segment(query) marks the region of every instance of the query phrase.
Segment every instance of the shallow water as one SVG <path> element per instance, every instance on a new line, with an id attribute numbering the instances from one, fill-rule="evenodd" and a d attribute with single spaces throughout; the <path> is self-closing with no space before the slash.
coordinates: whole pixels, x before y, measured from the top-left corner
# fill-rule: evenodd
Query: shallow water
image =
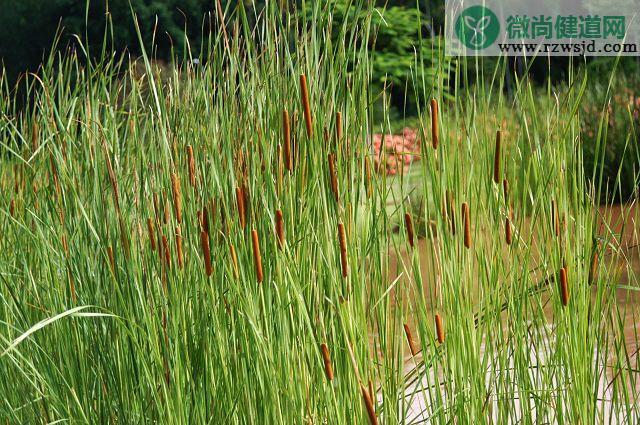
<path id="1" fill-rule="evenodd" d="M 623 322 L 624 336 L 627 354 L 634 365 L 640 364 L 640 255 L 638 229 L 636 222 L 640 216 L 640 207 L 616 206 L 607 208 L 600 208 L 599 216 L 600 235 L 606 231 L 615 236 L 613 242 L 618 251 L 607 250 L 600 261 L 611 266 L 616 264 L 620 266 L 620 275 L 615 294 L 615 304 Z M 601 413 L 601 419 L 614 422 L 635 422 L 640 420 L 637 416 L 632 418 L 622 417 L 619 409 L 612 405 L 612 387 L 608 384 L 617 377 L 611 364 L 599 366 L 607 370 L 606 376 L 599 380 L 597 388 L 598 408 Z M 429 421 L 423 414 L 427 401 L 422 393 L 409 397 L 424 384 L 425 378 L 406 389 L 406 397 L 411 407 L 406 416 L 408 423 Z M 421 276 L 434 276 L 433 244 L 438 241 L 421 239 L 416 243 L 419 254 Z M 405 280 L 403 271 L 410 269 L 410 255 L 403 251 L 399 255 L 392 253 L 390 260 L 391 279 Z M 636 388 L 635 392 L 640 391 L 640 371 L 631 372 L 630 384 Z M 407 357 L 405 363 L 405 370 L 408 375 L 415 367 L 415 359 Z M 543 309 L 550 327 L 553 322 L 553 309 L 549 306 Z M 434 382 L 433 371 L 421 371 L 422 374 L 431 374 L 430 382 Z M 541 361 L 540 353 L 532 353 L 537 362 Z M 554 341 L 542 341 L 547 347 Z M 415 329 L 415 324 L 409 319 L 410 327 Z M 594 353 L 594 359 L 603 357 Z M 432 299 L 431 295 L 424 297 L 428 300 Z M 497 400 L 493 408 L 498 409 Z M 425 288 L 427 292 L 435 288 Z M 427 283 L 435 280 L 430 278 Z M 611 355 L 605 356 L 611 360 Z M 493 420 L 499 420 L 496 415 Z M 595 286 L 593 292 L 595 298 Z"/>

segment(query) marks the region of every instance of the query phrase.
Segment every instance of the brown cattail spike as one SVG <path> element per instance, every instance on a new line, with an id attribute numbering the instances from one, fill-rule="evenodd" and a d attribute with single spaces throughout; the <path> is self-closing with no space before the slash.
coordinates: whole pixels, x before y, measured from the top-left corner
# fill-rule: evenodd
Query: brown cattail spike
<path id="1" fill-rule="evenodd" d="M 115 261 L 114 254 L 112 246 L 108 246 L 107 248 L 108 260 L 109 258 L 109 263 L 112 273 L 115 273 Z"/>
<path id="2" fill-rule="evenodd" d="M 375 410 L 371 396 L 365 386 L 361 384 L 360 387 L 368 417 L 371 425 L 377 425 L 378 421 L 376 415 Z"/>
<path id="3" fill-rule="evenodd" d="M 433 149 L 437 149 L 439 144 L 439 135 L 438 112 L 438 104 L 436 99 L 432 97 L 431 102 L 431 122 L 432 142 Z"/>
<path id="4" fill-rule="evenodd" d="M 405 213 L 405 222 L 407 233 L 408 241 L 411 248 L 415 247 L 414 246 L 414 232 L 412 220 L 411 216 L 409 213 Z"/>
<path id="5" fill-rule="evenodd" d="M 11 217 L 15 217 L 15 200 L 11 198 L 9 208 L 9 212 L 11 216 Z"/>
<path id="6" fill-rule="evenodd" d="M 327 345 L 323 342 L 320 347 L 323 359 L 325 372 L 326 376 L 329 381 L 332 381 L 334 376 L 333 370 L 331 362 L 330 355 Z"/>
<path id="7" fill-rule="evenodd" d="M 179 269 L 182 269 L 184 263 L 183 250 L 182 235 L 180 226 L 176 226 L 176 245 L 177 255 L 178 265 Z"/>
<path id="8" fill-rule="evenodd" d="M 182 213 L 181 196 L 180 181 L 178 176 L 176 173 L 172 173 L 171 176 L 172 189 L 174 205 L 174 210 L 177 222 L 180 223 L 182 222 Z"/>
<path id="9" fill-rule="evenodd" d="M 444 343 L 445 336 L 444 335 L 444 330 L 442 320 L 440 315 L 436 314 L 435 316 L 436 332 L 438 343 L 440 344 Z"/>
<path id="10" fill-rule="evenodd" d="M 463 222 L 464 228 L 464 244 L 467 249 L 471 247 L 471 239 L 469 209 L 468 205 L 466 202 L 462 204 L 462 213 L 464 224 Z"/>
<path id="11" fill-rule="evenodd" d="M 404 323 L 403 327 L 404 326 L 405 333 L 411 353 L 414 358 L 418 353 L 418 349 L 414 340 L 410 329 L 408 325 Z"/>
<path id="12" fill-rule="evenodd" d="M 290 120 L 288 111 L 285 108 L 283 111 L 283 126 L 284 146 L 283 144 L 284 156 L 285 168 L 291 173 L 293 169 L 293 165 L 291 147 L 291 135 Z"/>
<path id="13" fill-rule="evenodd" d="M 561 301 L 563 306 L 568 306 L 569 296 L 567 278 L 567 272 L 565 267 L 560 268 L 560 283 L 561 297 Z"/>
<path id="14" fill-rule="evenodd" d="M 169 268 L 171 267 L 170 254 L 169 244 L 167 238 L 163 234 L 162 238 L 162 242 L 164 258 L 165 265 Z"/>
<path id="15" fill-rule="evenodd" d="M 283 215 L 281 210 L 276 210 L 275 217 L 275 227 L 278 243 L 279 248 L 283 249 L 285 240 L 284 235 L 284 228 Z"/>
<path id="16" fill-rule="evenodd" d="M 242 190 L 240 187 L 236 187 L 236 199 L 238 211 L 239 220 L 242 228 L 244 229 L 246 225 L 245 208 L 244 199 L 244 195 Z"/>
<path id="17" fill-rule="evenodd" d="M 305 122 L 308 137 L 311 138 L 313 137 L 312 119 L 309 100 L 309 95 L 308 91 L 306 75 L 302 74 L 300 76 L 300 84 L 303 106 Z"/>
<path id="18" fill-rule="evenodd" d="M 204 258 L 206 275 L 211 277 L 212 271 L 212 265 L 211 260 L 209 240 L 209 236 L 207 232 L 203 230 L 201 233 L 201 246 L 203 253 Z"/>
<path id="19" fill-rule="evenodd" d="M 341 112 L 337 112 L 336 115 L 336 138 L 338 142 L 342 140 L 343 133 L 342 114 Z"/>
<path id="20" fill-rule="evenodd" d="M 152 252 L 156 250 L 156 244 L 154 228 L 153 220 L 149 217 L 147 220 L 147 225 L 150 242 Z"/>
<path id="21" fill-rule="evenodd" d="M 233 272 L 236 279 L 239 277 L 238 261 L 234 245 L 230 243 L 229 248 L 230 246 L 230 253 L 232 261 Z"/>
<path id="22" fill-rule="evenodd" d="M 501 132 L 499 129 L 496 133 L 495 149 L 494 156 L 493 179 L 494 183 L 499 184 L 500 182 L 500 173 L 501 151 Z"/>
<path id="23" fill-rule="evenodd" d="M 348 274 L 347 254 L 346 239 L 345 231 L 343 223 L 338 223 L 338 234 L 340 250 L 340 254 L 342 274 L 343 277 L 346 278 Z"/>
<path id="24" fill-rule="evenodd" d="M 195 161 L 193 151 L 193 149 L 191 145 L 187 145 L 186 150 L 187 148 L 188 162 L 189 178 L 191 186 L 195 189 L 196 186 Z"/>
<path id="25" fill-rule="evenodd" d="M 263 275 L 262 262 L 259 244 L 259 239 L 258 234 L 256 229 L 252 229 L 252 237 L 253 251 L 254 261 L 256 276 L 258 283 L 263 283 Z"/>
<path id="26" fill-rule="evenodd" d="M 512 232 L 510 219 L 508 216 L 505 220 L 505 240 L 507 245 L 510 245 L 512 241 Z"/>

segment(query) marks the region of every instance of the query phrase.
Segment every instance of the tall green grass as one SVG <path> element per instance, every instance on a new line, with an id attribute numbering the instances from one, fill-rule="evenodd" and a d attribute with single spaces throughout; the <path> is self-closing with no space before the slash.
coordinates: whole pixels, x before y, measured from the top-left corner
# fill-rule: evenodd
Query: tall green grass
<path id="1" fill-rule="evenodd" d="M 447 90 L 441 83 L 462 78 L 427 79 L 418 56 L 413 79 L 421 106 L 437 99 L 440 144 L 433 150 L 429 106 L 421 112 L 422 152 L 409 175 L 391 179 L 374 171 L 369 136 L 393 125 L 373 126 L 373 106 L 384 94 L 370 90 L 372 14 L 381 13 L 355 1 L 357 20 L 342 23 L 339 38 L 325 32 L 332 20 L 332 2 L 308 2 L 303 13 L 270 4 L 250 19 L 244 6 L 217 14 L 219 30 L 209 37 L 202 52 L 163 67 L 146 55 L 136 60 L 125 57 L 88 60 L 82 48 L 51 57 L 38 72 L 21 80 L 33 102 L 20 111 L 11 88 L 4 85 L 1 99 L 0 292 L 0 418 L 7 423 L 53 422 L 92 423 L 287 423 L 516 422 L 583 423 L 638 418 L 638 335 L 625 343 L 625 316 L 616 296 L 622 270 L 630 270 L 629 252 L 616 230 L 600 224 L 598 169 L 588 176 L 583 167 L 579 105 L 590 82 L 578 72 L 561 97 L 537 98 L 533 86 L 524 78 L 512 99 L 502 95 L 502 62 L 487 83 Z M 498 183 L 494 182 L 495 136 L 502 130 Z M 567 270 L 568 304 L 562 306 L 559 269 Z M 405 223 L 415 223 L 416 249 L 408 243 Z M 510 218 L 512 243 L 505 244 L 505 219 Z M 629 295 L 639 290 L 632 274 L 626 285 Z M 461 63 L 435 72 L 463 72 Z M 599 254 L 599 266 L 591 273 L 594 254 Z M 303 90 L 306 84 L 309 110 L 305 112 Z M 424 208 L 410 209 L 417 198 Z M 609 402 L 600 401 L 605 386 Z"/>

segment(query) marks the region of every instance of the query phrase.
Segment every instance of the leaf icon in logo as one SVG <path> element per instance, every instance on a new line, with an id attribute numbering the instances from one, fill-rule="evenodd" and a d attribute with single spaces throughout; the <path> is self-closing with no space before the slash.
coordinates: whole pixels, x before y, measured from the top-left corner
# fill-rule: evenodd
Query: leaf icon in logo
<path id="1" fill-rule="evenodd" d="M 485 42 L 486 38 L 484 31 L 489 25 L 491 22 L 491 16 L 482 16 L 479 20 L 472 16 L 468 15 L 464 17 L 464 23 L 467 28 L 473 32 L 473 35 L 469 41 L 472 44 L 476 46 L 481 45 Z"/>

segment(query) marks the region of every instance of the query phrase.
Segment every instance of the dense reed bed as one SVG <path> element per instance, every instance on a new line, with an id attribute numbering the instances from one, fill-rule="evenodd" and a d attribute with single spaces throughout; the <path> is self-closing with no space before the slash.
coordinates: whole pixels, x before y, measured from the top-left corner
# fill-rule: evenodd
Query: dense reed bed
<path id="1" fill-rule="evenodd" d="M 209 36 L 195 66 L 190 57 L 162 70 L 148 56 L 87 62 L 80 48 L 49 60 L 36 74 L 23 77 L 33 102 L 19 112 L 11 89 L 3 84 L 0 130 L 0 417 L 3 423 L 65 422 L 80 423 L 269 423 L 534 422 L 582 423 L 638 418 L 638 337 L 625 341 L 625 323 L 638 315 L 624 312 L 615 295 L 624 273 L 629 294 L 639 289 L 627 258 L 629 248 L 612 227 L 600 225 L 597 206 L 605 200 L 597 169 L 587 175 L 581 162 L 578 106 L 587 83 L 579 73 L 561 100 L 550 94 L 542 109 L 527 80 L 518 81 L 518 91 L 507 99 L 498 77 L 491 84 L 445 90 L 441 79 L 430 85 L 418 56 L 413 79 L 422 105 L 420 158 L 406 175 L 391 178 L 372 170 L 371 136 L 390 125 L 374 125 L 371 105 L 385 95 L 371 90 L 369 43 L 376 31 L 370 24 L 372 11 L 354 3 L 356 20 L 332 25 L 331 2 L 317 2 L 305 12 L 283 12 L 270 2 L 251 27 L 244 8 L 216 11 L 218 31 Z M 624 228 L 638 218 L 623 214 Z M 390 256 L 405 258 L 392 270 Z M 463 72 L 462 61 L 445 72 Z M 500 61 L 494 75 L 506 72 Z"/>

